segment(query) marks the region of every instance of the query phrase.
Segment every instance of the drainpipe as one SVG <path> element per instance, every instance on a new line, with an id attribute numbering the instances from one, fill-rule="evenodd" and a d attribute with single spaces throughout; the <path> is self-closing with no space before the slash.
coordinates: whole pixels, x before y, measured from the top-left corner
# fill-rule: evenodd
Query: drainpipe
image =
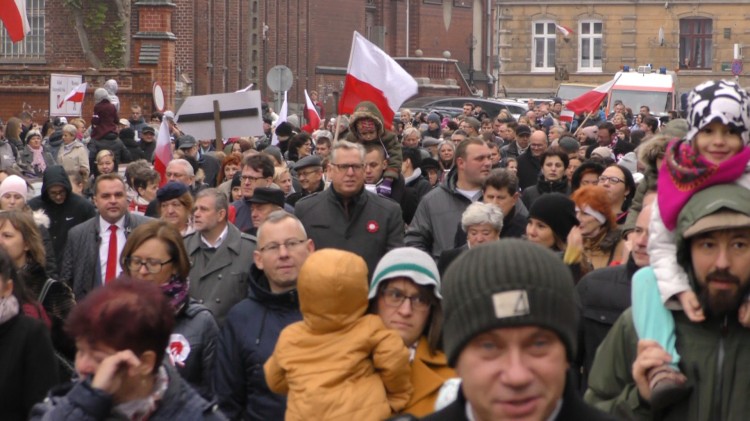
<path id="1" fill-rule="evenodd" d="M 492 0 L 487 0 L 487 9 L 486 44 L 486 58 L 487 74 L 489 81 L 489 85 L 495 85 L 492 83 L 493 77 L 491 72 L 492 72 L 491 54 L 492 50 L 491 44 L 493 23 L 492 16 Z M 494 97 L 494 88 L 492 92 L 488 92 L 488 97 Z"/>
<path id="2" fill-rule="evenodd" d="M 409 58 L 409 53 L 410 47 L 409 43 L 410 11 L 410 0 L 406 0 L 406 52 L 405 57 Z M 487 0 L 490 1 L 492 0 Z"/>

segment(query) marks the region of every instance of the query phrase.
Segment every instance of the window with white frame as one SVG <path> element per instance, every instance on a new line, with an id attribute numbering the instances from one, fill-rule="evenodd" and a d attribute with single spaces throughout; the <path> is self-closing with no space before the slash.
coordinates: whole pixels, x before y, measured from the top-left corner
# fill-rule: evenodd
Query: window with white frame
<path id="1" fill-rule="evenodd" d="M 0 22 L 0 61 L 5 62 L 16 62 L 39 61 L 43 60 L 45 56 L 45 6 L 46 0 L 26 0 L 26 8 L 28 23 L 29 21 L 30 31 L 21 42 L 13 43 L 3 24 Z"/>
<path id="2" fill-rule="evenodd" d="M 554 22 L 550 21 L 537 21 L 533 23 L 532 61 L 532 70 L 537 71 L 554 71 L 555 67 L 556 33 L 556 26 Z"/>
<path id="3" fill-rule="evenodd" d="M 602 72 L 602 44 L 603 24 L 599 21 L 582 21 L 579 25 L 579 61 L 578 65 L 579 71 L 583 71 Z"/>

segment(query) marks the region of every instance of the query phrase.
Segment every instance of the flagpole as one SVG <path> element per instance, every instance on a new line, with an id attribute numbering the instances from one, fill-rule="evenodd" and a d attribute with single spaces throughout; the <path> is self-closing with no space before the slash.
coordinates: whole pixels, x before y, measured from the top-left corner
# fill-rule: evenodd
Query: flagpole
<path id="1" fill-rule="evenodd" d="M 340 124 L 340 114 L 336 119 L 335 132 L 333 142 L 334 146 L 338 140 Z"/>

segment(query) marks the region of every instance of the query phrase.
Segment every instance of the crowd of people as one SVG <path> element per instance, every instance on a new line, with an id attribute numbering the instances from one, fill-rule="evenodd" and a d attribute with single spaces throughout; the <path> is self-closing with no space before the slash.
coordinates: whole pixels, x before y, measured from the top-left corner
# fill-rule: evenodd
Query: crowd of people
<path id="1" fill-rule="evenodd" d="M 708 81 L 691 90 L 685 117 L 659 118 L 637 104 L 617 103 L 609 116 L 597 109 L 570 122 L 560 118 L 563 100 L 529 101 L 529 112 L 516 119 L 505 110 L 495 117 L 468 102 L 459 116 L 403 109 L 389 122 L 372 102 L 362 101 L 352 114 L 324 120 L 314 133 L 303 132 L 295 115 L 281 122 L 265 107 L 263 136 L 227 139 L 218 150 L 214 139 L 197 139 L 181 131 L 171 112 L 144 120 L 141 107 L 130 105 L 130 119 L 121 119 L 115 83 L 96 89 L 94 113 L 90 120 L 56 118 L 40 127 L 26 114 L 6 121 L 0 136 L 0 420 L 208 419 L 255 420 L 478 420 L 741 419 L 750 412 L 742 346 L 750 342 L 750 215 L 750 95 L 733 82 Z M 174 154 L 162 176 L 153 166 L 154 141 L 161 126 L 169 128 Z M 43 181 L 38 196 L 30 192 L 31 180 Z"/>

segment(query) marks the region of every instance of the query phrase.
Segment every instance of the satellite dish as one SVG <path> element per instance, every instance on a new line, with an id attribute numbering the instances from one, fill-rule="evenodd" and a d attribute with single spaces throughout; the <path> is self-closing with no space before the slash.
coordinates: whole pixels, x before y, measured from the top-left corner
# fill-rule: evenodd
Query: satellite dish
<path id="1" fill-rule="evenodd" d="M 163 91 L 161 87 L 158 82 L 154 82 L 152 89 L 153 101 L 156 108 L 159 112 L 163 112 L 165 108 L 165 100 Z"/>

